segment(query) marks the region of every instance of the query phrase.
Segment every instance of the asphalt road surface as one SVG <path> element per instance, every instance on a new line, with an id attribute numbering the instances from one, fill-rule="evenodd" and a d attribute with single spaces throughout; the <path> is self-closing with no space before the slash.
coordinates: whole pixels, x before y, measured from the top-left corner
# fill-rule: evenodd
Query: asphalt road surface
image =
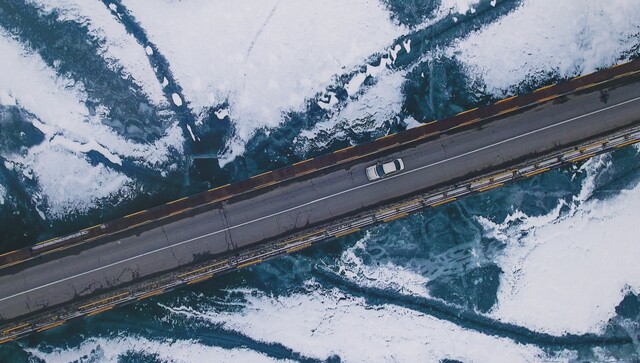
<path id="1" fill-rule="evenodd" d="M 630 125 L 640 118 L 640 82 L 609 90 L 609 96 L 605 103 L 599 91 L 564 97 L 471 130 L 445 136 L 378 159 L 373 159 L 316 176 L 274 187 L 248 199 L 223 202 L 221 208 L 154 228 L 136 235 L 99 244 L 89 244 L 82 250 L 73 249 L 59 254 L 58 258 L 39 262 L 22 264 L 0 271 L 0 316 L 5 320 L 53 306 L 143 277 L 191 263 L 200 255 L 224 253 L 230 249 L 245 246 L 301 229 L 310 224 L 325 222 L 350 213 L 423 190 L 475 172 L 487 171 L 501 164 L 587 139 L 595 135 Z M 406 171 L 374 182 L 368 182 L 364 169 L 375 162 L 402 157 Z"/>

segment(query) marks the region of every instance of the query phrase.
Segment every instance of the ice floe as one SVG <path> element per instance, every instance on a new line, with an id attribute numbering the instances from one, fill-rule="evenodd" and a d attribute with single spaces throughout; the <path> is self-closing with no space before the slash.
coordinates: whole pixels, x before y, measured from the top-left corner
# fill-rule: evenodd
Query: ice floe
<path id="1" fill-rule="evenodd" d="M 47 12 L 57 11 L 58 17 L 61 21 L 73 21 L 87 26 L 92 36 L 100 40 L 102 55 L 109 66 L 116 71 L 121 71 L 124 78 L 131 77 L 142 89 L 156 106 L 167 106 L 168 102 L 163 93 L 156 76 L 145 53 L 145 49 L 137 42 L 133 35 L 129 34 L 121 23 L 109 13 L 109 8 L 116 13 L 118 7 L 114 4 L 110 4 L 108 9 L 104 4 L 99 1 L 65 0 L 28 0 Z"/>
<path id="2" fill-rule="evenodd" d="M 230 362 L 253 362 L 257 363 L 276 362 L 288 362 L 288 360 L 278 360 L 244 348 L 228 349 L 200 344 L 199 342 L 190 340 L 155 340 L 134 336 L 123 336 L 125 337 L 102 338 L 89 338 L 76 347 L 58 348 L 39 347 L 25 349 L 34 357 L 49 362 L 95 362 L 114 363 L 121 362 L 124 357 L 133 354 L 137 356 L 149 356 L 154 357 L 154 361 L 162 361 L 178 363 L 208 363 L 213 361 Z"/>
<path id="3" fill-rule="evenodd" d="M 499 338 L 465 329 L 455 324 L 394 305 L 369 306 L 363 299 L 350 296 L 335 289 L 325 289 L 312 282 L 307 282 L 308 293 L 302 294 L 293 294 L 289 296 L 269 296 L 259 291 L 252 290 L 245 293 L 246 302 L 242 312 L 212 311 L 203 311 L 185 307 L 168 308 L 174 313 L 218 324 L 263 342 L 278 343 L 307 356 L 323 360 L 336 354 L 344 361 L 350 362 L 421 361 L 439 361 L 446 358 L 474 362 L 510 362 L 539 361 L 547 357 L 541 349 L 530 345 L 519 344 L 504 338 Z"/>
<path id="4" fill-rule="evenodd" d="M 94 205 L 96 201 L 114 195 L 121 197 L 129 194 L 132 180 L 120 172 L 101 165 L 94 166 L 89 162 L 87 154 L 91 151 L 97 152 L 114 165 L 121 165 L 125 159 L 138 164 L 165 170 L 171 169 L 171 152 L 182 152 L 183 137 L 177 123 L 167 129 L 164 136 L 149 144 L 132 142 L 119 135 L 100 120 L 107 113 L 103 106 L 98 106 L 93 116 L 85 105 L 87 97 L 80 82 L 58 76 L 37 54 L 28 51 L 21 44 L 0 32 L 0 51 L 3 61 L 3 70 L 0 74 L 0 94 L 10 95 L 13 104 L 28 113 L 29 121 L 44 134 L 44 142 L 14 154 L 3 155 L 13 169 L 36 179 L 40 193 L 34 194 L 34 202 L 49 206 L 45 213 L 53 217 L 62 217 L 70 213 L 86 210 Z"/>
<path id="5" fill-rule="evenodd" d="M 376 129 L 399 114 L 402 109 L 404 99 L 401 91 L 405 78 L 405 72 L 399 71 L 378 76 L 378 82 L 369 88 L 355 100 L 348 103 L 341 109 L 335 110 L 328 119 L 317 124 L 312 129 L 301 131 L 299 138 L 315 145 L 344 137 L 345 130 L 367 131 Z M 319 140 L 318 135 L 325 136 Z M 308 148 L 309 144 L 303 147 Z"/>
<path id="6" fill-rule="evenodd" d="M 149 37 L 169 61 L 172 72 L 184 91 L 185 100 L 197 115 L 207 108 L 228 101 L 240 142 L 246 141 L 258 127 L 275 127 L 282 122 L 282 112 L 301 109 L 305 104 L 305 99 L 312 97 L 332 81 L 333 76 L 359 64 L 370 55 L 382 49 L 406 30 L 392 23 L 383 5 L 361 0 L 318 2 L 277 1 L 213 2 L 202 0 L 187 2 L 171 2 L 159 0 L 124 1 L 124 3 L 148 33 Z M 242 145 L 235 145 L 238 151 L 242 151 Z"/>
<path id="7" fill-rule="evenodd" d="M 503 321 L 525 326 L 532 329 L 559 335 L 566 333 L 602 333 L 608 322 L 615 314 L 615 308 L 628 291 L 640 292 L 640 266 L 637 261 L 640 251 L 636 232 L 633 227 L 640 217 L 637 208 L 640 202 L 640 184 L 629 190 L 622 190 L 619 195 L 606 200 L 586 199 L 592 189 L 592 178 L 586 177 L 582 191 L 572 202 L 568 212 L 560 205 L 548 214 L 537 217 L 529 217 L 517 211 L 498 223 L 483 218 L 479 219 L 486 229 L 487 236 L 503 240 L 507 246 L 497 262 L 503 272 L 498 293 L 498 302 L 490 314 Z M 588 163 L 603 163 L 597 159 Z"/>
<path id="8" fill-rule="evenodd" d="M 498 20 L 481 28 L 449 49 L 450 54 L 455 55 L 466 64 L 470 75 L 481 78 L 488 87 L 488 91 L 500 96 L 529 77 L 545 79 L 551 74 L 556 74 L 561 77 L 568 77 L 592 72 L 598 68 L 608 67 L 614 64 L 637 44 L 640 25 L 637 20 L 640 16 L 640 2 L 617 0 L 606 2 L 595 2 L 587 0 L 569 0 L 560 2 L 552 0 L 525 0 L 517 9 Z"/>

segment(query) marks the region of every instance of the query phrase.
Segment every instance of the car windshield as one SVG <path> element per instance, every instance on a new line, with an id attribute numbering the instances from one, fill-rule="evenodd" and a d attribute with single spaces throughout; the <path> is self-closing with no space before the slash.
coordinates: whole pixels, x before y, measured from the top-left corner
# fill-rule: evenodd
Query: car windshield
<path id="1" fill-rule="evenodd" d="M 396 170 L 400 170 L 401 169 L 400 164 L 401 163 L 397 160 L 394 160 L 394 163 Z"/>
<path id="2" fill-rule="evenodd" d="M 377 175 L 381 177 L 385 175 L 385 173 L 383 169 L 383 166 L 381 165 L 377 165 L 376 167 L 376 171 Z"/>

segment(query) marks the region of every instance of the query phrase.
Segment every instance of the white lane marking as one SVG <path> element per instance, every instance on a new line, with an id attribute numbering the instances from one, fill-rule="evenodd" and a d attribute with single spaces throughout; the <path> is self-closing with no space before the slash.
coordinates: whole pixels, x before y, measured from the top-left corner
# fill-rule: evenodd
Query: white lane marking
<path id="1" fill-rule="evenodd" d="M 348 189 L 296 206 L 265 216 L 233 226 L 197 237 L 183 241 L 138 255 L 84 272 L 58 280 L 2 298 L 0 298 L 0 302 L 47 287 L 111 267 L 142 257 L 174 247 L 240 227 L 285 213 L 322 201 L 347 193 L 398 177 L 406 175 L 453 160 L 457 159 L 518 139 L 565 124 L 576 120 L 596 114 L 618 107 L 640 100 L 640 96 L 632 99 L 575 117 L 522 134 L 471 151 L 420 167 L 409 170 L 400 174 L 395 175 Z"/>

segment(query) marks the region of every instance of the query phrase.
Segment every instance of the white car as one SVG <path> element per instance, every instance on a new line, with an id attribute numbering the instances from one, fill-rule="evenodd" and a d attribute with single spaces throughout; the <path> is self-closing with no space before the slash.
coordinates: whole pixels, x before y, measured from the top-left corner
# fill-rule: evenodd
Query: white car
<path id="1" fill-rule="evenodd" d="M 369 181 L 373 181 L 384 177 L 391 174 L 404 170 L 404 163 L 400 158 L 393 160 L 381 163 L 371 166 L 366 169 L 366 174 Z"/>

